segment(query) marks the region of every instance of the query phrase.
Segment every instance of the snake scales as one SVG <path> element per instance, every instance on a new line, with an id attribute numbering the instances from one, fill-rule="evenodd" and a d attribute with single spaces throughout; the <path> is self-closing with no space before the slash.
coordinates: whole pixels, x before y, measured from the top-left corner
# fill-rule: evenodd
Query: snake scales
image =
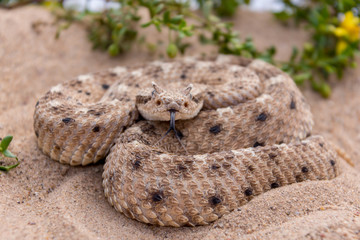
<path id="1" fill-rule="evenodd" d="M 106 197 L 115 208 L 129 217 L 147 223 L 163 226 L 205 225 L 249 201 L 255 196 L 274 188 L 307 180 L 330 180 L 339 174 L 337 154 L 321 136 L 311 136 L 312 116 L 308 105 L 290 77 L 278 69 L 262 61 L 220 56 L 213 61 L 187 59 L 170 62 L 154 62 L 138 67 L 118 67 L 107 71 L 82 76 L 54 87 L 41 98 L 36 105 L 34 116 L 34 128 L 39 148 L 54 160 L 71 165 L 88 165 L 106 157 L 103 176 L 103 184 Z M 173 128 L 169 130 L 169 121 L 172 116 L 178 121 L 171 123 Z M 151 82 L 156 82 L 152 89 Z"/>

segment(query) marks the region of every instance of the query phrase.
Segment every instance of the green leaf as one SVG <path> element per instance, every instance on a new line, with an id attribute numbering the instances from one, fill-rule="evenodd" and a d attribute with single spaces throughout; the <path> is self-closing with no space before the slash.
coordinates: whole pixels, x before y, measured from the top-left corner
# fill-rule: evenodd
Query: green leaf
<path id="1" fill-rule="evenodd" d="M 199 40 L 201 44 L 208 44 L 212 43 L 212 40 L 206 37 L 204 34 L 200 34 L 198 38 L 198 40 Z"/>
<path id="2" fill-rule="evenodd" d="M 165 11 L 163 15 L 163 21 L 164 23 L 168 23 L 170 20 L 170 11 Z"/>
<path id="3" fill-rule="evenodd" d="M 170 58 L 172 58 L 176 57 L 178 50 L 177 46 L 175 45 L 176 44 L 170 43 L 167 48 L 166 50 L 167 54 Z"/>
<path id="4" fill-rule="evenodd" d="M 233 16 L 236 11 L 239 4 L 239 1 L 237 0 L 223 0 L 219 1 L 212 1 L 216 3 L 214 5 L 217 15 L 225 17 L 229 17 Z"/>
<path id="5" fill-rule="evenodd" d="M 307 42 L 307 43 L 304 44 L 304 51 L 309 52 L 309 53 L 314 51 L 314 47 L 313 44 Z"/>
<path id="6" fill-rule="evenodd" d="M 311 74 L 310 72 L 306 72 L 304 73 L 298 74 L 293 77 L 296 84 L 303 84 L 304 81 L 309 79 L 311 78 Z"/>
<path id="7" fill-rule="evenodd" d="M 311 85 L 313 89 L 314 90 L 318 92 L 320 92 L 321 84 L 315 81 L 311 81 Z"/>
<path id="8" fill-rule="evenodd" d="M 329 73 L 333 73 L 336 72 L 336 68 L 330 65 L 325 65 L 324 67 L 325 71 Z"/>
<path id="9" fill-rule="evenodd" d="M 156 8 L 156 12 L 157 14 L 161 12 L 164 8 L 165 5 L 163 4 L 159 4 Z"/>
<path id="10" fill-rule="evenodd" d="M 13 138 L 13 136 L 7 136 L 3 138 L 0 144 L 0 151 L 2 152 L 6 151 L 6 150 L 8 147 Z"/>
<path id="11" fill-rule="evenodd" d="M 298 51 L 297 47 L 293 47 L 292 52 L 290 59 L 290 62 L 294 62 L 294 61 L 298 55 Z"/>
<path id="12" fill-rule="evenodd" d="M 150 21 L 141 25 L 142 28 L 145 28 L 151 25 L 152 23 L 152 21 Z"/>
<path id="13" fill-rule="evenodd" d="M 331 94 L 331 90 L 330 86 L 326 83 L 322 83 L 320 87 L 320 91 L 319 89 L 321 95 L 325 98 L 328 98 Z"/>
<path id="14" fill-rule="evenodd" d="M 175 17 L 171 18 L 170 22 L 174 24 L 176 24 L 180 23 L 183 19 L 183 15 L 176 15 L 178 16 L 173 16 Z"/>
<path id="15" fill-rule="evenodd" d="M 3 155 L 9 158 L 18 158 L 8 150 L 4 150 L 6 151 L 3 151 Z"/>
<path id="16" fill-rule="evenodd" d="M 111 56 L 115 56 L 119 54 L 119 47 L 115 44 L 114 43 L 112 44 L 108 47 L 108 52 L 110 55 Z"/>
<path id="17" fill-rule="evenodd" d="M 154 20 L 153 23 L 158 31 L 159 32 L 161 32 L 161 24 L 159 20 Z"/>

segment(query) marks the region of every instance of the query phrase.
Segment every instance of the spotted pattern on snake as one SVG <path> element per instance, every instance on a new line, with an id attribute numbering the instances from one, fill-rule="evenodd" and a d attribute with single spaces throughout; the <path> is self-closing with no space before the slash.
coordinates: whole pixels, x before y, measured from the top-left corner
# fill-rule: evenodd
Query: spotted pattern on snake
<path id="1" fill-rule="evenodd" d="M 330 180 L 339 174 L 337 154 L 329 143 L 321 136 L 311 136 L 313 121 L 309 106 L 290 77 L 275 67 L 262 61 L 220 56 L 210 61 L 184 59 L 171 62 L 154 62 L 135 67 L 118 67 L 104 72 L 80 76 L 74 80 L 55 86 L 36 103 L 34 118 L 34 128 L 39 148 L 54 160 L 71 165 L 86 165 L 106 158 L 103 175 L 104 192 L 110 204 L 130 218 L 146 223 L 162 226 L 187 226 L 206 225 L 246 203 L 256 196 L 274 188 L 309 180 Z M 201 110 L 195 116 L 177 119 L 174 129 L 164 136 L 169 128 L 169 114 L 158 117 L 152 114 L 165 104 L 171 105 L 175 116 L 180 116 L 182 111 L 193 106 L 198 106 L 202 104 Z M 184 99 L 176 100 L 181 93 Z"/>

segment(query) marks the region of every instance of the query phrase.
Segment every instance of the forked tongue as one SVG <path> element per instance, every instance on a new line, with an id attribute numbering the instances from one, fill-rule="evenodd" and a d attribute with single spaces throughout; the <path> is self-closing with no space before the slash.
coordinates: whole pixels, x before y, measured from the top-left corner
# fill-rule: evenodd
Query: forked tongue
<path id="1" fill-rule="evenodd" d="M 180 143 L 183 149 L 185 150 L 186 154 L 188 154 L 188 153 L 185 147 L 182 143 L 178 133 L 175 127 L 175 116 L 176 112 L 177 111 L 173 110 L 168 111 L 170 112 L 170 126 L 168 130 L 167 131 L 155 145 L 155 146 L 163 140 L 172 129 L 174 132 L 176 137 Z"/>

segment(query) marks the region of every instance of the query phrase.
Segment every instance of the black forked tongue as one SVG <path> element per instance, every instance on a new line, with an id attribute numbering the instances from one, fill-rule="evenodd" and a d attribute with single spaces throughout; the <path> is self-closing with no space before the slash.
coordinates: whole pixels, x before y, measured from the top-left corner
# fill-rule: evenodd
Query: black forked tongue
<path id="1" fill-rule="evenodd" d="M 168 130 L 167 131 L 155 145 L 156 145 L 162 141 L 167 135 L 167 134 L 173 130 L 175 134 L 176 137 L 185 151 L 187 155 L 188 153 L 186 149 L 182 143 L 178 133 L 175 127 L 175 118 L 176 110 L 172 110 L 172 109 L 168 112 L 170 112 L 170 126 Z"/>
<path id="2" fill-rule="evenodd" d="M 174 130 L 174 131 L 177 137 L 177 132 L 175 128 L 175 118 L 176 110 L 170 110 L 170 127 L 168 131 Z"/>

